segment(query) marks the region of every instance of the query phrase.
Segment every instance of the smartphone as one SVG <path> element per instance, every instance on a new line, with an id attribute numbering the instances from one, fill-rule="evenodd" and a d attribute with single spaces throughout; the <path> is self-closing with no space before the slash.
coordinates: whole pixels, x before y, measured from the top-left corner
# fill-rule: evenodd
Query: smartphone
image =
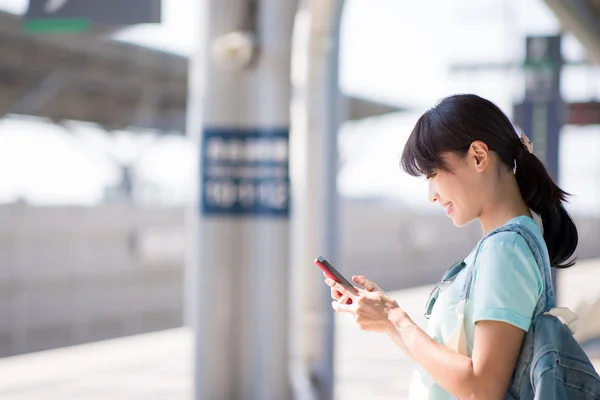
<path id="1" fill-rule="evenodd" d="M 341 284 L 353 293 L 358 294 L 358 291 L 354 285 L 349 281 L 332 266 L 325 258 L 321 256 L 315 259 L 315 263 L 325 274 L 329 278 Z"/>

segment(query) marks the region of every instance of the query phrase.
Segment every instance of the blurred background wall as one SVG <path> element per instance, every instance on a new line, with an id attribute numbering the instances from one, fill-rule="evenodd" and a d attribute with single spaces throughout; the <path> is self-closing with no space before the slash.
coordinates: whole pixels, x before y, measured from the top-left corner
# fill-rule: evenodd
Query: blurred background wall
<path id="1" fill-rule="evenodd" d="M 27 1 L 3 0 L 0 4 L 0 274 L 0 357 L 180 326 L 183 321 L 184 210 L 197 193 L 197 150 L 185 133 L 188 58 L 201 40 L 192 0 L 163 0 L 163 23 L 158 26 L 144 25 L 116 31 L 100 30 L 56 35 L 27 32 L 21 24 Z M 347 97 L 347 119 L 339 134 L 338 190 L 341 195 L 340 268 L 346 274 L 366 274 L 387 289 L 400 289 L 434 282 L 448 265 L 468 252 L 481 234 L 476 223 L 458 231 L 442 213 L 426 201 L 426 182 L 404 175 L 397 164 L 405 140 L 418 116 L 442 97 L 455 92 L 475 92 L 494 101 L 514 118 L 513 106 L 522 101 L 525 90 L 525 36 L 563 33 L 555 13 L 541 0 L 476 0 L 404 2 L 348 0 L 343 22 L 341 90 Z M 589 52 L 571 32 L 564 31 L 562 50 L 565 63 L 560 90 L 566 102 L 590 104 L 590 110 L 579 123 L 566 123 L 560 131 L 560 185 L 573 195 L 569 207 L 580 229 L 579 259 L 600 258 L 600 126 L 589 121 L 600 120 L 600 68 L 590 62 Z"/>

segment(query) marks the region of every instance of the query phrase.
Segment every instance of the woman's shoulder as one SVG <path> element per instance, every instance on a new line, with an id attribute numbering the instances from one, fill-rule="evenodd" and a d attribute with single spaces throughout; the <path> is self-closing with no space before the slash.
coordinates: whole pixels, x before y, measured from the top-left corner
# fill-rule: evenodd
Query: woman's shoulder
<path id="1" fill-rule="evenodd" d="M 519 253 L 523 252 L 528 253 L 532 253 L 527 242 L 519 233 L 511 231 L 504 231 L 495 234 L 485 239 L 482 244 L 479 253 L 482 254 L 487 254 L 499 252 L 515 252 Z"/>
<path id="2" fill-rule="evenodd" d="M 533 252 L 528 242 L 520 233 L 512 231 L 502 231 L 489 237 L 483 242 L 480 250 L 476 258 L 476 269 L 477 273 L 492 274 L 497 280 L 506 280 L 511 281 L 522 276 L 527 276 L 529 280 L 536 281 L 539 290 L 542 280 L 541 273 L 537 262 Z M 537 240 L 542 242 L 545 247 L 543 240 L 538 237 Z M 531 233 L 537 236 L 542 234 L 533 232 Z"/>
<path id="3" fill-rule="evenodd" d="M 542 276 L 534 255 L 526 239 L 517 232 L 511 231 L 502 231 L 485 239 L 478 254 L 474 270 L 474 289 L 472 305 L 472 317 L 474 322 L 482 320 L 498 320 L 510 323 L 526 331 L 529 329 L 531 316 L 543 290 Z M 530 233 L 537 235 L 534 231 Z"/>
<path id="4" fill-rule="evenodd" d="M 516 231 L 507 230 L 505 231 L 498 232 L 488 237 L 483 241 L 481 251 L 491 252 L 495 251 L 510 250 L 527 253 L 532 255 L 530 246 L 528 242 L 522 234 Z M 545 247 L 545 242 L 541 231 L 539 227 L 533 219 L 524 216 L 520 216 L 509 221 L 506 225 L 512 224 L 520 226 L 524 228 L 534 236 L 541 246 Z"/>

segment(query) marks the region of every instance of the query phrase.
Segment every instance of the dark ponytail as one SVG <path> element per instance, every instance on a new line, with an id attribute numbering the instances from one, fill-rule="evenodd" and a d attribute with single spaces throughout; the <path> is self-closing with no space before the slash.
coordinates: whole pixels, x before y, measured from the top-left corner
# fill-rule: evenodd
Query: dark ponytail
<path id="1" fill-rule="evenodd" d="M 566 199 L 568 194 L 558 187 L 549 175 L 544 165 L 535 155 L 528 152 L 522 145 L 516 159 L 516 168 L 515 177 L 522 196 L 527 206 L 541 217 L 543 223 L 544 237 L 549 251 L 551 265 L 557 268 L 566 268 L 574 265 L 574 260 L 567 262 L 576 249 L 578 241 L 578 233 L 574 223 L 562 204 Z"/>
<path id="2" fill-rule="evenodd" d="M 401 162 L 405 171 L 413 176 L 428 175 L 439 169 L 448 170 L 440 156 L 443 152 L 453 152 L 464 156 L 473 141 L 480 140 L 487 144 L 488 148 L 496 153 L 505 166 L 512 170 L 516 163 L 515 177 L 522 196 L 527 206 L 542 218 L 543 223 L 544 237 L 549 252 L 551 265 L 557 268 L 567 268 L 574 264 L 572 257 L 578 244 L 578 234 L 575 224 L 564 208 L 563 203 L 568 195 L 555 184 L 541 161 L 533 154 L 529 153 L 521 142 L 508 117 L 493 103 L 476 95 L 466 94 L 447 97 L 420 117 L 404 148 Z"/>

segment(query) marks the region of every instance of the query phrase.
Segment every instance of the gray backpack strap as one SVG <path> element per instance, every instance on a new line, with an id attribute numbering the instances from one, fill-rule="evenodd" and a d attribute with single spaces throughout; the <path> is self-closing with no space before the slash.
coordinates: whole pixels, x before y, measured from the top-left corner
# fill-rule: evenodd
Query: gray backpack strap
<path id="1" fill-rule="evenodd" d="M 492 231 L 485 236 L 479 243 L 475 252 L 473 263 L 468 267 L 462 294 L 462 299 L 466 301 L 470 298 L 471 291 L 477 258 L 483 244 L 486 239 L 500 232 L 515 232 L 522 236 L 525 240 L 533 254 L 541 274 L 544 288 L 544 296 L 541 296 L 534 311 L 534 317 L 556 306 L 556 300 L 552 284 L 550 273 L 550 266 L 545 257 L 543 248 L 533 233 L 522 225 L 516 224 L 509 224 Z"/>

